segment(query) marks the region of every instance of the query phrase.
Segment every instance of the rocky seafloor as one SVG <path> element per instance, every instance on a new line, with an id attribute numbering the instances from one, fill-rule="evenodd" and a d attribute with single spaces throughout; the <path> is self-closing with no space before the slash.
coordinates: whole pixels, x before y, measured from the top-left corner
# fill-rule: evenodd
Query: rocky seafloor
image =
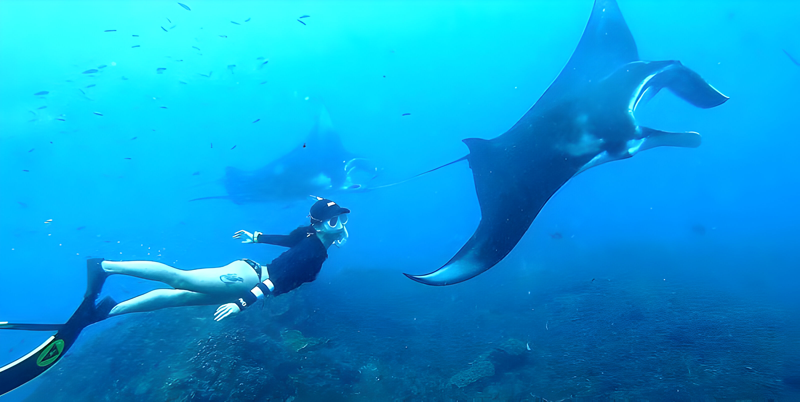
<path id="1" fill-rule="evenodd" d="M 642 277 L 580 278 L 542 270 L 506 283 L 497 276 L 458 287 L 430 288 L 397 277 L 396 273 L 343 271 L 217 323 L 212 318 L 215 307 L 178 308 L 112 319 L 88 329 L 80 344 L 46 374 L 28 401 L 463 401 L 509 400 L 514 401 L 662 401 L 792 400 L 800 395 L 800 349 L 793 335 L 797 326 L 787 313 L 722 292 L 710 293 L 700 285 Z"/>

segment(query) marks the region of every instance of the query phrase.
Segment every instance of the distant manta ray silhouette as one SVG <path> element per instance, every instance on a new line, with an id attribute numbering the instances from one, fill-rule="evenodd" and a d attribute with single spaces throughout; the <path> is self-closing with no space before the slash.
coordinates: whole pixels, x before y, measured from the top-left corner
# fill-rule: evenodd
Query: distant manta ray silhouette
<path id="1" fill-rule="evenodd" d="M 482 217 L 474 234 L 452 259 L 436 271 L 423 275 L 404 275 L 420 283 L 439 286 L 460 283 L 483 273 L 501 261 L 517 244 L 545 204 L 568 180 L 587 169 L 612 161 L 629 158 L 641 151 L 661 146 L 698 147 L 701 142 L 700 134 L 693 132 L 665 132 L 637 125 L 634 113 L 640 104 L 665 88 L 696 107 L 711 108 L 723 104 L 728 98 L 704 81 L 700 76 L 677 61 L 641 61 L 633 38 L 615 0 L 596 0 L 584 33 L 574 53 L 561 73 L 529 111 L 507 132 L 491 140 L 472 138 L 463 140 L 471 152 L 465 157 L 472 171 Z"/>
<path id="2" fill-rule="evenodd" d="M 256 170 L 248 171 L 233 167 L 226 167 L 223 182 L 227 195 L 196 198 L 189 201 L 216 199 L 226 199 L 238 204 L 266 202 L 289 202 L 307 199 L 310 194 L 339 194 L 347 192 L 361 192 L 367 190 L 367 184 L 379 174 L 380 170 L 371 160 L 356 156 L 346 150 L 332 124 L 326 108 L 322 108 L 316 123 L 303 143 L 286 154 Z"/>

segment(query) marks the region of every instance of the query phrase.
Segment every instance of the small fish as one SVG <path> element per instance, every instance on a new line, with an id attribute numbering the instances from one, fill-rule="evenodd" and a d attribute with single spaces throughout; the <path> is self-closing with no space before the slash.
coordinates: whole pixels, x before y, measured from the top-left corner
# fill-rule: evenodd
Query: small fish
<path id="1" fill-rule="evenodd" d="M 40 91 L 36 93 L 35 92 L 34 96 L 41 96 L 49 94 L 49 91 Z"/>
<path id="2" fill-rule="evenodd" d="M 176 3 L 179 5 L 183 8 L 188 11 L 191 11 L 191 9 L 186 5 L 182 3 Z"/>
<path id="3" fill-rule="evenodd" d="M 105 30 L 104 32 L 108 33 L 109 32 L 115 32 L 118 30 L 114 29 L 109 29 L 111 30 Z"/>
<path id="4" fill-rule="evenodd" d="M 695 234 L 700 235 L 705 235 L 706 233 L 706 228 L 704 225 L 700 224 L 696 224 L 691 227 L 691 231 Z"/>
<path id="5" fill-rule="evenodd" d="M 220 281 L 221 281 L 226 284 L 230 284 L 238 282 L 243 282 L 242 278 L 235 274 L 225 274 L 227 275 L 222 275 L 219 277 Z"/>
<path id="6" fill-rule="evenodd" d="M 165 106 L 160 106 L 160 108 L 165 109 L 169 109 Z"/>
<path id="7" fill-rule="evenodd" d="M 135 45 L 131 46 L 131 48 L 138 48 L 141 46 L 139 45 Z"/>
<path id="8" fill-rule="evenodd" d="M 222 38 L 226 38 L 229 36 L 225 35 L 217 35 Z"/>
<path id="9" fill-rule="evenodd" d="M 257 57 L 256 60 L 263 60 L 266 58 L 262 56 L 259 57 Z"/>
<path id="10" fill-rule="evenodd" d="M 183 59 L 177 59 L 179 60 L 174 60 L 177 62 L 183 62 Z"/>
<path id="11" fill-rule="evenodd" d="M 188 84 L 186 82 L 182 81 L 177 81 L 181 84 Z"/>
<path id="12" fill-rule="evenodd" d="M 211 148 L 213 148 L 213 143 L 211 143 Z"/>
<path id="13" fill-rule="evenodd" d="M 121 79 L 126 81 L 129 79 L 127 77 L 123 76 L 122 75 Z"/>
<path id="14" fill-rule="evenodd" d="M 67 121 L 63 118 L 57 118 L 57 120 L 62 121 Z"/>
<path id="15" fill-rule="evenodd" d="M 266 82 L 268 81 L 264 81 L 259 84 L 261 85 L 268 83 Z"/>
<path id="16" fill-rule="evenodd" d="M 29 153 L 34 151 L 36 149 L 34 148 L 33 148 L 28 151 Z"/>
<path id="17" fill-rule="evenodd" d="M 82 230 L 86 228 L 86 226 L 80 226 L 75 229 L 78 231 Z"/>
<path id="18" fill-rule="evenodd" d="M 139 35 L 135 34 L 133 34 L 132 37 L 139 37 Z"/>
<path id="19" fill-rule="evenodd" d="M 526 342 L 526 347 L 527 351 L 530 351 L 531 349 L 528 342 L 527 344 Z"/>
<path id="20" fill-rule="evenodd" d="M 200 75 L 204 77 L 210 78 L 213 72 L 212 70 L 211 72 L 210 72 L 206 75 L 207 74 L 197 73 Z"/>
<path id="21" fill-rule="evenodd" d="M 194 46 L 191 47 L 199 51 L 200 51 L 202 50 L 198 47 Z"/>
<path id="22" fill-rule="evenodd" d="M 160 74 L 167 69 L 165 68 L 157 68 L 157 73 Z"/>
<path id="23" fill-rule="evenodd" d="M 91 74 L 96 73 L 99 71 L 96 69 L 90 69 L 85 71 L 84 70 L 83 74 Z"/>
<path id="24" fill-rule="evenodd" d="M 311 17 L 308 15 L 303 15 L 299 17 L 301 19 Z"/>
<path id="25" fill-rule="evenodd" d="M 101 69 L 108 67 L 107 66 L 107 65 L 101 65 L 96 68 Z"/>
<path id="26" fill-rule="evenodd" d="M 47 108 L 47 106 L 42 106 L 38 108 L 36 108 L 40 110 L 43 109 Z"/>
<path id="27" fill-rule="evenodd" d="M 800 66 L 800 62 L 797 60 L 790 54 L 784 49 L 782 49 L 782 50 L 795 65 Z"/>
<path id="28" fill-rule="evenodd" d="M 262 67 L 268 64 L 269 62 L 269 60 L 265 60 L 262 64 L 261 62 L 261 67 Z"/>
<path id="29" fill-rule="evenodd" d="M 177 25 L 172 25 L 169 29 L 171 30 L 175 28 L 176 28 Z"/>
<path id="30" fill-rule="evenodd" d="M 170 24 L 172 23 L 170 19 L 165 17 Z"/>
<path id="31" fill-rule="evenodd" d="M 44 223 L 50 223 L 54 220 L 50 219 L 46 219 L 48 220 L 44 221 Z"/>
<path id="32" fill-rule="evenodd" d="M 19 204 L 21 208 L 28 208 L 28 205 L 26 203 L 22 202 L 18 202 L 20 201 L 16 202 Z M 27 170 L 22 170 L 25 171 L 27 172 Z"/>
<path id="33" fill-rule="evenodd" d="M 237 66 L 234 64 L 230 65 L 227 66 L 228 69 L 232 70 Z"/>
<path id="34" fill-rule="evenodd" d="M 304 143 L 303 146 L 303 148 L 306 148 L 306 143 Z"/>
<path id="35" fill-rule="evenodd" d="M 85 91 L 83 91 L 83 90 L 79 88 L 78 90 L 84 95 L 86 95 Z"/>
<path id="36" fill-rule="evenodd" d="M 123 159 L 130 160 L 133 158 L 127 157 Z"/>
<path id="37" fill-rule="evenodd" d="M 259 119 L 257 119 L 251 123 L 256 123 L 260 121 L 260 117 Z"/>
<path id="38" fill-rule="evenodd" d="M 306 23 L 299 19 L 297 19 L 297 21 L 304 25 L 308 25 Z"/>
<path id="39" fill-rule="evenodd" d="M 563 235 L 559 232 L 555 232 L 551 234 L 550 233 L 550 237 L 554 239 L 562 239 L 563 237 Z"/>
<path id="40" fill-rule="evenodd" d="M 162 26 L 161 25 L 161 29 L 165 32 L 168 32 L 168 30 Z"/>
<path id="41" fill-rule="evenodd" d="M 252 19 L 250 18 L 246 18 L 248 19 L 244 20 L 244 22 L 248 22 Z"/>
<path id="42" fill-rule="evenodd" d="M 200 172 L 198 171 L 195 172 L 191 175 L 195 176 L 200 175 Z"/>
<path id="43" fill-rule="evenodd" d="M 230 149 L 232 150 L 236 148 L 236 145 L 235 145 Z"/>
<path id="44" fill-rule="evenodd" d="M 91 88 L 96 86 L 96 84 L 91 84 L 89 85 L 88 85 L 84 88 Z"/>
<path id="45" fill-rule="evenodd" d="M 595 278 L 591 278 L 593 279 L 589 282 L 594 282 L 595 280 Z"/>
<path id="46" fill-rule="evenodd" d="M 131 140 L 135 140 L 139 137 L 134 137 L 132 138 L 131 139 Z"/>
<path id="47" fill-rule="evenodd" d="M 242 25 L 239 23 L 234 21 L 230 21 L 231 23 L 237 25 Z"/>
<path id="48" fill-rule="evenodd" d="M 408 116 L 411 114 L 409 113 L 403 113 L 402 116 Z"/>
<path id="49" fill-rule="evenodd" d="M 29 172 L 29 170 L 22 169 L 24 170 L 21 171 L 25 172 Z"/>
<path id="50" fill-rule="evenodd" d="M 103 114 L 99 112 L 94 112 L 92 113 L 99 116 L 103 116 Z"/>

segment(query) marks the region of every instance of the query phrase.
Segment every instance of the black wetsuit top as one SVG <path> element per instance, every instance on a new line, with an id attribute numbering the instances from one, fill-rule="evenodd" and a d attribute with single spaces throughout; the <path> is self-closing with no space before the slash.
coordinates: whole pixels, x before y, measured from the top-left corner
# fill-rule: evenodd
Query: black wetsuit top
<path id="1" fill-rule="evenodd" d="M 269 278 L 274 286 L 273 295 L 283 294 L 297 288 L 304 283 L 314 281 L 321 269 L 322 265 L 328 256 L 326 248 L 316 235 L 316 230 L 310 225 L 298 227 L 288 235 L 258 235 L 256 242 L 282 246 L 290 248 L 272 261 L 267 267 Z"/>

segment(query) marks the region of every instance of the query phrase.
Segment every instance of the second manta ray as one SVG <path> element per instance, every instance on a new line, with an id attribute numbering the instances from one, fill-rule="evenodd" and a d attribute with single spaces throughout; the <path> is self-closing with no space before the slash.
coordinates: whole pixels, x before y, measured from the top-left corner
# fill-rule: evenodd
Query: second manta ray
<path id="1" fill-rule="evenodd" d="M 700 76 L 677 61 L 641 61 L 633 38 L 615 0 L 596 0 L 589 20 L 578 46 L 562 72 L 529 111 L 507 132 L 491 140 L 472 138 L 463 140 L 471 151 L 466 157 L 472 170 L 482 217 L 477 230 L 456 255 L 440 269 L 425 275 L 405 275 L 414 280 L 429 285 L 448 285 L 466 281 L 493 267 L 515 247 L 545 204 L 569 179 L 590 168 L 612 161 L 629 158 L 641 151 L 661 146 L 698 147 L 701 142 L 700 134 L 693 132 L 665 132 L 638 125 L 634 114 L 640 103 L 665 88 L 696 107 L 711 108 L 723 104 L 728 98 L 704 81 Z"/>
<path id="2" fill-rule="evenodd" d="M 303 143 L 290 152 L 258 169 L 251 171 L 247 171 L 233 167 L 227 167 L 223 183 L 228 195 L 197 198 L 191 201 L 214 199 L 227 199 L 237 204 L 268 202 L 284 202 L 304 200 L 311 194 L 335 194 L 365 190 L 365 185 L 378 175 L 379 170 L 372 161 L 358 157 L 345 149 L 338 134 L 334 129 L 327 111 L 323 108 L 313 129 Z"/>

